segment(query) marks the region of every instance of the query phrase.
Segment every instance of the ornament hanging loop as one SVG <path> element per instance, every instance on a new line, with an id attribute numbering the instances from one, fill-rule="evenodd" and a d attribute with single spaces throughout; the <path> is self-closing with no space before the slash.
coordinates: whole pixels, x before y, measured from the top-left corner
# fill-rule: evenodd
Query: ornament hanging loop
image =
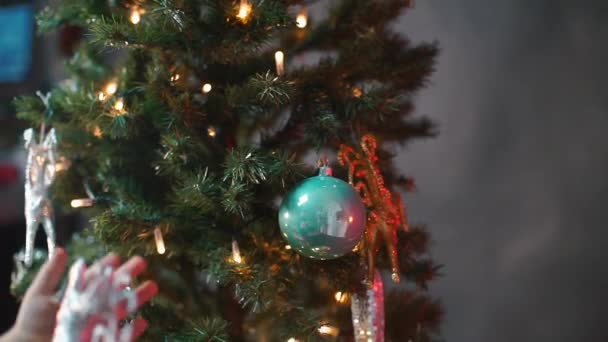
<path id="1" fill-rule="evenodd" d="M 319 159 L 318 163 L 319 169 L 319 176 L 333 176 L 333 171 L 331 167 L 329 165 L 329 160 L 327 156 L 324 156 Z"/>

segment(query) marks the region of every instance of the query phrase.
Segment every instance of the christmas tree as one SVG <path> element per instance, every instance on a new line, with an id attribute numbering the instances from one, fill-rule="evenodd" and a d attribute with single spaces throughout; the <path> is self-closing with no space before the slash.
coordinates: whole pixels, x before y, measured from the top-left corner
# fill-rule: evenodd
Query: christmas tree
<path id="1" fill-rule="evenodd" d="M 438 50 L 436 44 L 413 44 L 390 29 L 391 23 L 411 6 L 405 0 L 344 0 L 322 5 L 318 15 L 308 15 L 309 0 L 165 0 L 99 1 L 62 0 L 37 16 L 39 32 L 47 32 L 69 25 L 84 28 L 85 38 L 65 66 L 71 77 L 44 96 L 24 96 L 15 100 L 18 116 L 43 133 L 51 126 L 57 136 L 56 175 L 50 192 L 55 210 L 78 211 L 91 219 L 84 230 L 70 241 L 71 254 L 93 259 L 113 250 L 124 256 L 143 255 L 150 263 L 148 276 L 159 282 L 160 294 L 141 314 L 151 322 L 143 341 L 313 341 L 318 340 L 369 341 L 431 341 L 437 339 L 441 308 L 426 292 L 428 282 L 437 276 L 439 268 L 428 255 L 429 236 L 424 227 L 409 223 L 400 193 L 415 190 L 414 181 L 391 165 L 397 145 L 434 134 L 434 124 L 424 117 L 414 117 L 413 95 L 425 85 L 433 70 Z M 22 292 L 38 261 L 13 284 L 16 293 Z"/>

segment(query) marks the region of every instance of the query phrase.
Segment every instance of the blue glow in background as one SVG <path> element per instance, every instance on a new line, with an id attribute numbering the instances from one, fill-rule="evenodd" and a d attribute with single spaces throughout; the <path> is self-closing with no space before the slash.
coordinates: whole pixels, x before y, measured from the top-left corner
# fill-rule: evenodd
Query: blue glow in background
<path id="1" fill-rule="evenodd" d="M 17 5 L 0 7 L 0 83 L 19 82 L 24 81 L 30 69 L 32 61 L 33 23 L 33 7 L 29 4 L 21 4 Z"/>

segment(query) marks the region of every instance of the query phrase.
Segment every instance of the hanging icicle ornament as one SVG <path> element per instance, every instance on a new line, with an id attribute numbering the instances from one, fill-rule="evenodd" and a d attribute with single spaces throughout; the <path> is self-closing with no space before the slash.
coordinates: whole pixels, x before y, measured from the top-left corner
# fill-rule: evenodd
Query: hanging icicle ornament
<path id="1" fill-rule="evenodd" d="M 352 319 L 354 330 L 354 337 L 356 342 L 384 342 L 384 328 L 385 324 L 384 313 L 384 285 L 379 271 L 374 269 L 373 276 L 372 285 L 366 290 L 365 294 L 354 294 L 351 298 L 351 303 Z M 364 282 L 368 283 L 369 279 Z"/>
<path id="2" fill-rule="evenodd" d="M 369 215 L 366 232 L 366 249 L 370 280 L 375 272 L 376 259 L 380 249 L 380 244 L 383 240 L 389 256 L 393 282 L 400 282 L 397 243 L 397 231 L 401 229 L 408 230 L 407 219 L 404 204 L 399 194 L 393 193 L 385 186 L 383 177 L 377 163 L 377 143 L 376 138 L 368 134 L 362 138 L 359 148 L 355 148 L 347 145 L 342 145 L 339 150 L 338 159 L 341 165 L 348 166 L 349 183 L 362 195 L 363 201 L 369 210 Z"/>
<path id="3" fill-rule="evenodd" d="M 116 273 L 111 266 L 95 266 L 88 270 L 84 261 L 80 258 L 71 266 L 67 286 L 58 314 L 52 342 L 81 341 L 97 341 L 127 342 L 132 340 L 133 327 L 129 324 L 122 326 L 115 312 L 119 306 L 126 302 L 127 313 L 133 312 L 137 307 L 137 299 L 134 291 L 130 290 L 131 277 L 126 273 Z"/>
<path id="4" fill-rule="evenodd" d="M 305 256 L 317 259 L 333 259 L 344 255 L 352 251 L 362 238 L 365 230 L 366 212 L 360 197 L 348 183 L 332 176 L 331 168 L 325 165 L 320 168 L 319 176 L 309 178 L 298 185 L 289 193 L 285 196 L 280 207 L 278 220 L 282 234 L 292 248 Z"/>
<path id="5" fill-rule="evenodd" d="M 32 266 L 35 238 L 38 227 L 42 225 L 47 237 L 47 245 L 50 259 L 55 247 L 55 235 L 54 212 L 49 195 L 49 189 L 56 176 L 57 148 L 57 140 L 54 128 L 45 135 L 45 126 L 43 122 L 40 131 L 39 142 L 36 142 L 34 130 L 31 128 L 24 131 L 25 148 L 28 150 L 25 171 L 25 202 L 26 236 L 24 262 L 27 267 Z M 50 94 L 44 95 L 38 93 L 48 111 Z"/>

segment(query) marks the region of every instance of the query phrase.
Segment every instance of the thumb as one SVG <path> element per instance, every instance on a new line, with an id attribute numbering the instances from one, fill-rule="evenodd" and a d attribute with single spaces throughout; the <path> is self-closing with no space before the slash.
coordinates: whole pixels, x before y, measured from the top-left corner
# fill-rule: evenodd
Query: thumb
<path id="1" fill-rule="evenodd" d="M 28 290 L 26 295 L 40 294 L 45 295 L 49 295 L 53 294 L 63 275 L 67 262 L 67 254 L 63 248 L 56 248 L 51 258 L 41 267 L 32 284 Z"/>

